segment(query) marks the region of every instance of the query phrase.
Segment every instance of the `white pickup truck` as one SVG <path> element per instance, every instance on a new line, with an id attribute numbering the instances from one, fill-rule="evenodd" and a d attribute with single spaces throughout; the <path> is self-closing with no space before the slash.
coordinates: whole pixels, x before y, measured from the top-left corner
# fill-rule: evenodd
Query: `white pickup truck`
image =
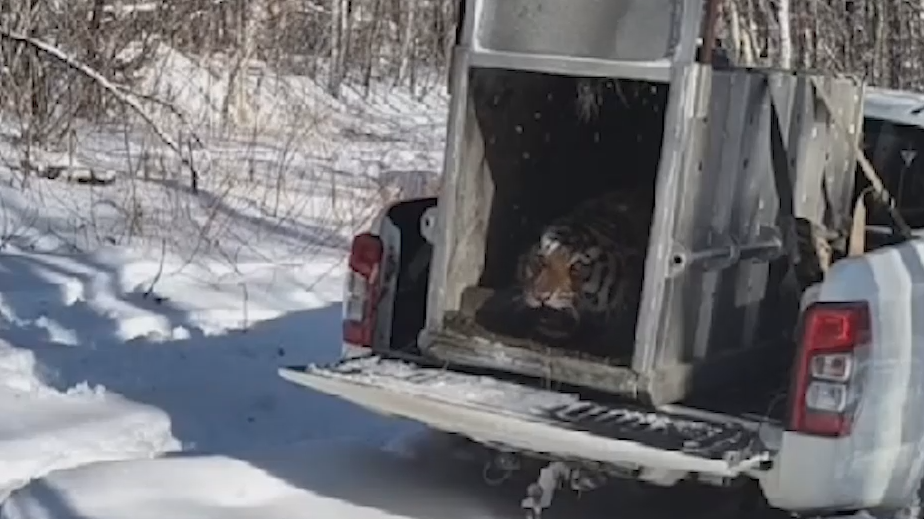
<path id="1" fill-rule="evenodd" d="M 488 447 L 494 467 L 514 471 L 525 458 L 545 463 L 522 505 L 533 518 L 550 504 L 552 491 L 563 483 L 582 489 L 607 478 L 628 478 L 665 487 L 684 481 L 727 488 L 742 499 L 737 514 L 789 513 L 804 517 L 829 517 L 864 511 L 878 517 L 923 518 L 919 496 L 924 468 L 924 318 L 924 255 L 924 245 L 909 230 L 924 225 L 924 158 L 924 96 L 869 88 L 845 78 L 755 69 L 721 69 L 694 61 L 696 22 L 661 20 L 658 13 L 703 7 L 693 0 L 621 0 L 613 13 L 592 0 L 467 0 L 456 51 L 443 183 L 439 197 L 404 201 L 389 207 L 369 232 L 353 238 L 343 318 L 344 359 L 332 365 L 281 368 L 283 378 L 384 414 L 408 418 Z M 517 259 L 551 218 L 596 192 L 644 185 L 654 192 L 643 278 L 632 329 L 612 344 L 612 356 L 494 331 L 479 321 L 491 299 L 509 292 Z M 554 24 L 573 23 L 593 33 L 596 19 L 621 20 L 622 43 L 610 55 Z M 516 4 L 544 6 L 524 23 Z M 877 204 L 889 192 L 896 204 Z"/>

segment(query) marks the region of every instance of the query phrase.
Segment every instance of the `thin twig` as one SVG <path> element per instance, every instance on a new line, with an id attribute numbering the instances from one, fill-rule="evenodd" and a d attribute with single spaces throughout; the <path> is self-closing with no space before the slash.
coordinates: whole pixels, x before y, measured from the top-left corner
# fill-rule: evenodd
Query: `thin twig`
<path id="1" fill-rule="evenodd" d="M 161 254 L 157 272 L 151 282 L 147 290 L 144 292 L 143 297 L 147 298 L 151 296 L 155 288 L 156 283 L 159 281 L 163 273 L 165 257 L 166 255 L 166 240 L 162 238 L 161 243 Z"/>

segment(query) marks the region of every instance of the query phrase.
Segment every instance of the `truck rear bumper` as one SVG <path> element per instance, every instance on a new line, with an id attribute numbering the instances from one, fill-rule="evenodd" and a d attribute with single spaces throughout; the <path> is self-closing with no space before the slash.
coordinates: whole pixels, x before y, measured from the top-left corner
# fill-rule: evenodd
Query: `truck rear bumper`
<path id="1" fill-rule="evenodd" d="M 756 432 L 732 421 L 694 419 L 629 405 L 605 405 L 581 399 L 577 396 L 527 386 L 493 378 L 423 366 L 408 362 L 371 356 L 344 360 L 328 366 L 303 366 L 281 368 L 280 375 L 291 382 L 344 399 L 376 412 L 411 419 L 443 431 L 459 434 L 489 446 L 529 453 L 556 460 L 611 466 L 622 473 L 626 470 L 668 472 L 676 476 L 687 474 L 732 478 L 752 470 L 772 456 Z"/>

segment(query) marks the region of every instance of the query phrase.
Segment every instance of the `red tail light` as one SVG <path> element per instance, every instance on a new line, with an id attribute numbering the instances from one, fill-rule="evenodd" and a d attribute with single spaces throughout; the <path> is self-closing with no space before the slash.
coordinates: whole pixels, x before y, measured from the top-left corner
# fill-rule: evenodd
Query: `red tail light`
<path id="1" fill-rule="evenodd" d="M 379 286 L 379 271 L 383 256 L 383 249 L 381 241 L 377 236 L 365 232 L 353 238 L 348 264 L 349 268 L 347 274 L 345 296 L 343 307 L 343 338 L 345 342 L 358 346 L 371 347 L 375 326 L 376 308 L 375 304 L 378 298 Z"/>
<path id="2" fill-rule="evenodd" d="M 850 432 L 860 393 L 862 380 L 860 371 L 862 359 L 871 337 L 871 326 L 868 307 L 865 302 L 847 303 L 827 303 L 821 302 L 808 307 L 803 317 L 801 348 L 796 362 L 795 379 L 793 390 L 790 426 L 793 431 L 810 435 L 834 437 L 847 436 Z"/>

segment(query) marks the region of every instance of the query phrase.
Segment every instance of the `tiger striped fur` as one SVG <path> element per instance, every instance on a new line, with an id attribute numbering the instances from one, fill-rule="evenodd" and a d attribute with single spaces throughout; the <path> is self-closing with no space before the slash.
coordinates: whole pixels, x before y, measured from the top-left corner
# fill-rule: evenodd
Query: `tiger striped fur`
<path id="1" fill-rule="evenodd" d="M 630 191 L 626 192 L 610 192 L 582 203 L 570 212 L 547 225 L 536 242 L 520 259 L 517 272 L 521 300 L 528 308 L 548 310 L 566 314 L 577 328 L 587 324 L 608 325 L 626 309 L 629 301 L 637 297 L 640 290 L 645 254 L 647 250 L 651 205 L 644 193 Z M 550 329 L 546 326 L 541 330 L 548 335 L 559 337 L 572 335 L 574 327 Z"/>

